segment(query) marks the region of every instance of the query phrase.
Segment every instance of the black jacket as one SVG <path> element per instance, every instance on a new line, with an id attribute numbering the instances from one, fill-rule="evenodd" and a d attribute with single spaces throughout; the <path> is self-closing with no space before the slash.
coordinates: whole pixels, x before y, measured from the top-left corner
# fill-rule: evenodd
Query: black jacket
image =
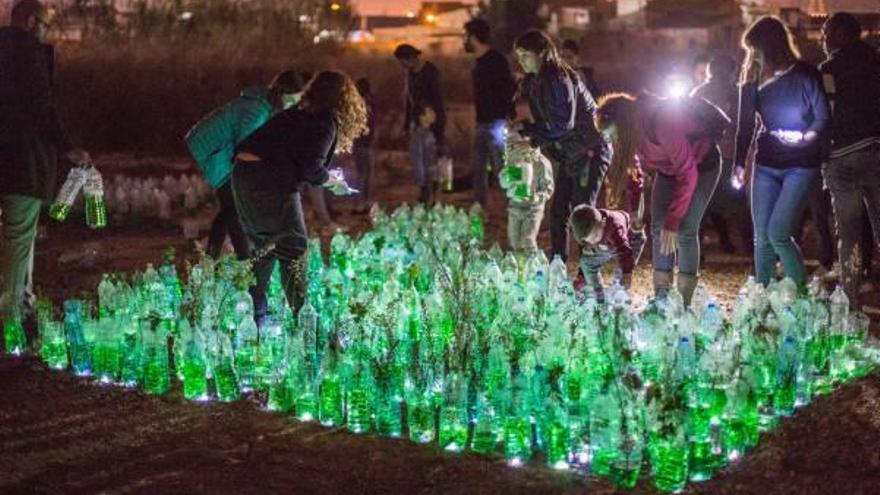
<path id="1" fill-rule="evenodd" d="M 242 142 L 236 150 L 249 152 L 261 158 L 262 163 L 253 167 L 260 167 L 262 179 L 255 181 L 254 188 L 282 193 L 290 193 L 295 191 L 303 181 L 319 186 L 328 180 L 328 168 L 336 148 L 337 128 L 333 115 L 328 112 L 316 113 L 294 107 L 276 115 Z M 238 165 L 235 167 L 247 167 L 247 165 Z"/>
<path id="2" fill-rule="evenodd" d="M 607 140 L 595 127 L 594 118 L 596 103 L 583 81 L 575 74 L 549 67 L 543 69 L 538 74 L 528 75 L 523 82 L 522 92 L 528 101 L 534 122 L 524 124 L 523 133 L 549 157 L 562 166 L 569 176 L 579 175 L 588 162 L 586 158 L 589 151 L 599 151 L 610 155 L 610 145 Z"/>
<path id="3" fill-rule="evenodd" d="M 446 114 L 441 91 L 439 70 L 430 62 L 425 62 L 421 70 L 417 72 L 408 71 L 406 77 L 405 100 L 405 115 L 404 130 L 408 132 L 412 125 L 418 125 L 418 118 L 415 114 L 417 104 L 422 103 L 430 104 L 436 112 L 436 120 L 433 129 L 438 147 L 442 147 L 444 142 L 446 119 Z"/>
<path id="4" fill-rule="evenodd" d="M 825 75 L 833 77 L 833 93 L 829 92 L 829 96 L 833 103 L 833 117 L 831 127 L 832 149 L 838 150 L 868 139 L 880 137 L 880 56 L 874 48 L 860 40 L 842 48 L 830 56 L 820 67 L 820 71 Z"/>
<path id="5" fill-rule="evenodd" d="M 55 194 L 58 154 L 71 148 L 68 138 L 58 118 L 52 99 L 52 92 L 54 73 L 54 51 L 51 45 L 42 44 L 35 36 L 23 30 L 4 26 L 0 31 L 0 194 L 18 194 L 48 200 Z"/>
<path id="6" fill-rule="evenodd" d="M 516 112 L 514 102 L 516 90 L 516 84 L 511 73 L 508 61 L 501 53 L 493 49 L 491 49 L 481 57 L 477 59 L 472 72 L 472 77 L 477 123 L 484 124 L 515 117 Z"/>

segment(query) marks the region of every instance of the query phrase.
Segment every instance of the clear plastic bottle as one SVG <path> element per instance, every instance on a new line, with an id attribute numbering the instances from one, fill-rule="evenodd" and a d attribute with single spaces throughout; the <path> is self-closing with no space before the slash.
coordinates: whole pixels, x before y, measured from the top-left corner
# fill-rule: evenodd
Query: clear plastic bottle
<path id="1" fill-rule="evenodd" d="M 70 171 L 49 210 L 50 217 L 58 221 L 64 221 L 68 216 L 75 201 L 87 178 L 87 170 L 81 167 L 73 167 Z"/>
<path id="2" fill-rule="evenodd" d="M 103 178 L 100 172 L 94 167 L 90 167 L 87 171 L 86 179 L 83 185 L 83 191 L 86 223 L 89 228 L 98 229 L 106 227 L 107 223 L 107 211 L 104 190 Z"/>

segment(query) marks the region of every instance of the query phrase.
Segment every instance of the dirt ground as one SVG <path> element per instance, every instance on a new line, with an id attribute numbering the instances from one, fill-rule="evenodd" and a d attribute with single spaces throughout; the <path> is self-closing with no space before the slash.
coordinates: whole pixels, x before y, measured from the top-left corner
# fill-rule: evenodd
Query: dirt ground
<path id="1" fill-rule="evenodd" d="M 185 402 L 177 389 L 167 397 L 151 397 L 135 391 L 97 385 L 67 373 L 51 372 L 34 359 L 1 358 L 0 363 L 0 494 L 157 493 L 228 493 L 403 494 L 616 493 L 607 482 L 588 478 L 581 473 L 555 471 L 539 465 L 509 468 L 501 459 L 452 454 L 403 441 L 350 434 L 296 421 L 260 410 L 257 399 L 231 404 Z M 709 482 L 689 485 L 689 494 L 880 494 L 880 374 L 875 373 L 816 401 L 782 422 L 782 427 L 764 435 L 757 448 Z M 105 232 L 91 232 L 74 219 L 63 225 L 48 224 L 38 244 L 35 281 L 40 292 L 58 301 L 94 291 L 102 272 L 139 270 L 148 262 L 160 262 L 164 248 L 176 246 L 180 260 L 194 255 L 193 243 L 183 240 L 179 226 L 149 223 L 108 228 Z M 720 254 L 710 240 L 703 268 L 704 282 L 723 305 L 729 307 L 750 269 L 750 256 Z M 417 195 L 407 172 L 391 166 L 394 157 L 382 155 L 376 168 L 377 200 L 394 206 Z M 488 214 L 490 237 L 504 241 L 503 200 L 495 189 Z M 352 204 L 339 200 L 333 206 L 342 213 L 335 221 L 355 233 L 369 227 L 366 217 L 347 214 Z M 129 174 L 162 167 L 173 171 L 186 166 L 179 161 L 152 159 L 125 168 Z M 634 291 L 637 302 L 647 297 L 650 290 L 648 263 L 642 263 L 635 274 Z M 467 206 L 471 192 L 466 191 L 444 196 L 444 201 Z M 647 475 L 633 493 L 654 493 Z M 111 173 L 120 168 L 114 157 L 106 166 Z M 545 229 L 539 239 L 544 246 L 550 243 Z M 316 220 L 309 214 L 306 222 L 313 227 Z"/>

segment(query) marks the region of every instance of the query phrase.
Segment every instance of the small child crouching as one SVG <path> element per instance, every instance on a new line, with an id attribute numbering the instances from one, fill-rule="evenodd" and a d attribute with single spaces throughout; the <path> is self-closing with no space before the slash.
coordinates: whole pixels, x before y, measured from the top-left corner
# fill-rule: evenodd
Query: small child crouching
<path id="1" fill-rule="evenodd" d="M 645 234 L 643 230 L 633 230 L 628 213 L 619 210 L 601 209 L 583 203 L 574 209 L 568 219 L 574 237 L 581 246 L 580 267 L 585 279 L 587 287 L 593 289 L 598 300 L 604 302 L 604 289 L 600 269 L 608 262 L 617 261 L 616 275 L 624 287 L 629 289 L 631 285 L 632 272 L 639 259 L 645 243 Z"/>
<path id="2" fill-rule="evenodd" d="M 508 198 L 508 240 L 512 250 L 530 253 L 538 251 L 537 239 L 544 213 L 545 204 L 552 196 L 554 186 L 552 164 L 537 148 L 529 148 L 525 151 L 511 152 L 509 148 L 524 139 L 516 133 L 511 133 L 508 137 L 508 151 L 505 158 L 505 164 L 500 174 L 500 183 Z"/>

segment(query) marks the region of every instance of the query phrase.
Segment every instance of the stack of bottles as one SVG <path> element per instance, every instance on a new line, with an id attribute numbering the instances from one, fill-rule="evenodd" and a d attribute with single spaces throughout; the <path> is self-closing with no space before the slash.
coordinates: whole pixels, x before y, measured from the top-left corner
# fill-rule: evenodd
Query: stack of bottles
<path id="1" fill-rule="evenodd" d="M 49 365 L 163 395 L 178 381 L 186 399 L 231 401 L 251 390 L 260 391 L 268 409 L 355 432 L 405 438 L 451 450 L 503 456 L 512 464 L 541 461 L 552 467 L 584 469 L 629 489 L 646 473 L 659 490 L 680 491 L 688 481 L 704 480 L 758 443 L 760 435 L 814 397 L 871 371 L 877 361 L 876 347 L 867 341 L 867 318 L 852 312 L 840 288 L 829 296 L 815 284 L 800 294 L 789 280 L 765 288 L 750 279 L 742 289 L 729 320 L 704 287 L 698 288 L 690 311 L 675 290 L 637 312 L 622 285 L 612 285 L 606 305 L 575 292 L 560 258 L 549 262 L 541 253 L 521 259 L 496 247 L 482 249 L 484 230 L 481 214 L 438 205 L 430 209 L 402 207 L 389 216 L 377 209 L 371 213 L 374 228 L 354 240 L 340 233 L 332 238 L 327 261 L 314 239 L 306 256 L 307 296 L 297 315 L 287 307 L 276 270 L 268 294 L 272 317 L 259 330 L 254 322 L 248 263 L 204 258 L 188 268 L 184 285 L 170 260 L 157 269 L 149 267 L 129 280 L 107 276 L 98 288 L 97 306 L 84 301 L 65 301 L 62 321 L 56 321 L 51 304 L 40 304 L 41 354 Z"/>
<path id="2" fill-rule="evenodd" d="M 169 222 L 187 213 L 192 214 L 204 205 L 213 201 L 213 191 L 200 175 L 184 175 L 177 177 L 167 175 L 162 178 L 154 177 L 143 178 L 117 174 L 106 185 L 106 193 L 107 203 L 115 224 L 122 225 L 147 220 L 158 220 L 162 222 Z"/>

